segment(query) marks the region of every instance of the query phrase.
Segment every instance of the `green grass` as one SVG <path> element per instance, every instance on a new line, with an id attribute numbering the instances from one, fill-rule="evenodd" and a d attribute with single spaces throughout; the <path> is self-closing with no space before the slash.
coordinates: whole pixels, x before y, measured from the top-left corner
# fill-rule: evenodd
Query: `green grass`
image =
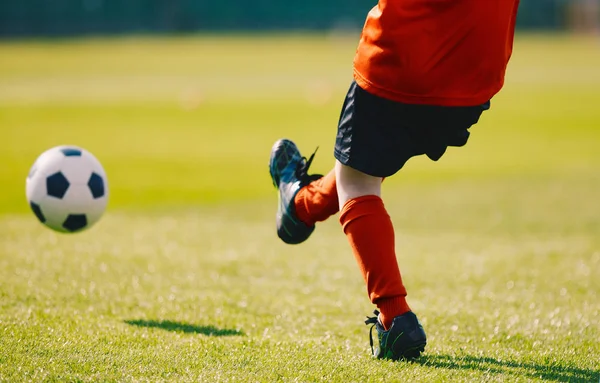
<path id="1" fill-rule="evenodd" d="M 128 381 L 477 382 L 598 382 L 600 378 L 600 98 L 600 46 L 597 41 L 566 36 L 529 36 L 519 37 L 505 88 L 474 129 L 468 146 L 450 149 L 438 164 L 419 157 L 384 183 L 384 198 L 396 228 L 398 257 L 412 305 L 424 324 L 429 340 L 425 355 L 413 363 L 396 363 L 369 358 L 368 329 L 361 320 L 373 310 L 357 267 L 336 217 L 320 225 L 307 244 L 287 247 L 276 238 L 273 222 L 276 196 L 267 173 L 268 152 L 273 141 L 283 136 L 292 137 L 307 154 L 320 145 L 313 169 L 323 173 L 333 165 L 332 148 L 339 109 L 349 81 L 356 39 L 322 36 L 280 36 L 98 39 L 0 44 L 0 377 L 1 381 Z M 95 153 L 108 171 L 111 195 L 108 211 L 96 227 L 77 235 L 59 235 L 41 226 L 29 210 L 24 195 L 24 178 L 37 155 L 51 146 L 68 143 L 80 145 Z"/>

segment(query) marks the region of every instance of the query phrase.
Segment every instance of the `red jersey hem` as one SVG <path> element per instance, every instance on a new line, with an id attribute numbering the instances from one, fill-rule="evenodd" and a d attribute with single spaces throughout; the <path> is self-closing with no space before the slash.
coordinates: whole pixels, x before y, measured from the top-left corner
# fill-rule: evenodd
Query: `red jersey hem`
<path id="1" fill-rule="evenodd" d="M 363 90 L 380 97 L 394 101 L 408 104 L 433 105 L 457 107 L 482 105 L 487 102 L 500 90 L 502 86 L 498 87 L 499 88 L 484 95 L 479 95 L 472 97 L 433 96 L 415 95 L 406 94 L 388 89 L 379 85 L 373 83 L 367 79 L 355 68 L 354 71 L 354 78 L 357 83 Z"/>

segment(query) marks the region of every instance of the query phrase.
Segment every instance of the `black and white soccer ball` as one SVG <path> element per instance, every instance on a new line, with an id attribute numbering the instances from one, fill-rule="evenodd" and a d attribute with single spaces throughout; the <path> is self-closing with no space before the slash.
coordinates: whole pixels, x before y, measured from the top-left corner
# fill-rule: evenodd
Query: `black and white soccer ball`
<path id="1" fill-rule="evenodd" d="M 104 212 L 108 201 L 108 186 L 105 172 L 99 161 L 89 152 L 79 147 L 73 146 L 59 146 L 50 149 L 41 154 L 32 166 L 26 181 L 26 194 L 28 202 L 34 214 L 43 224 L 52 229 L 60 232 L 71 233 L 82 231 L 90 227 L 100 219 Z"/>

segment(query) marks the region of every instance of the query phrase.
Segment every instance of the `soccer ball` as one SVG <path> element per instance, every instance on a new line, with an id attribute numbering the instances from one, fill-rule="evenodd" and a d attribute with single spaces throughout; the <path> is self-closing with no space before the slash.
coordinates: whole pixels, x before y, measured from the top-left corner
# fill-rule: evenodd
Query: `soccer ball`
<path id="1" fill-rule="evenodd" d="M 73 146 L 59 146 L 50 149 L 40 155 L 32 166 L 26 181 L 26 192 L 27 200 L 33 212 L 40 222 L 52 229 L 60 232 L 69 233 L 79 232 L 90 227 L 99 220 L 105 210 L 108 199 L 108 189 L 105 171 L 99 161 L 89 152 L 79 147 Z"/>

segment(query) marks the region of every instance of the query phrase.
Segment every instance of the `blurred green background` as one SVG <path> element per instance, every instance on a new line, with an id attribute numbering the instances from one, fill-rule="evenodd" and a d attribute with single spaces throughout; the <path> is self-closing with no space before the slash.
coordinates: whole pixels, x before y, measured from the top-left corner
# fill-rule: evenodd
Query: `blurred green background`
<path id="1" fill-rule="evenodd" d="M 107 169 L 112 194 L 109 206 L 183 205 L 193 203 L 274 197 L 266 166 L 271 144 L 280 137 L 295 139 L 305 153 L 320 145 L 314 168 L 322 173 L 333 165 L 332 149 L 340 107 L 352 74 L 351 62 L 358 37 L 314 33 L 277 36 L 266 34 L 146 38 L 132 37 L 80 39 L 43 42 L 6 42 L 0 45 L 0 123 L 3 131 L 1 183 L 5 185 L 0 201 L 2 211 L 22 212 L 28 210 L 22 193 L 25 175 L 39 153 L 57 144 L 77 144 L 92 150 Z M 542 176 L 581 176 L 581 182 L 591 182 L 597 177 L 599 108 L 600 56 L 597 39 L 592 36 L 537 34 L 519 34 L 504 88 L 475 127 L 469 145 L 460 149 L 451 148 L 438 164 L 419 158 L 411 160 L 403 171 L 389 182 L 437 182 L 449 178 L 491 178 L 518 176 L 532 181 Z"/>
<path id="2" fill-rule="evenodd" d="M 375 3 L 362 1 L 246 2 L 242 1 L 218 2 L 179 0 L 58 0 L 54 1 L 24 0 L 0 3 L 0 119 L 6 165 L 0 175 L 0 181 L 6 186 L 0 205 L 5 211 L 23 211 L 22 200 L 13 186 L 40 152 L 56 144 L 79 144 L 94 152 L 108 168 L 111 182 L 111 206 L 145 204 L 179 204 L 267 196 L 265 163 L 271 142 L 285 135 L 297 141 L 305 152 L 322 147 L 316 162 L 327 170 L 333 161 L 331 153 L 339 109 L 352 74 L 351 63 L 365 14 Z M 587 167 L 596 152 L 586 134 L 593 131 L 598 80 L 597 76 L 599 0 L 529 0 L 521 3 L 516 50 L 508 72 L 506 89 L 494 100 L 492 110 L 485 114 L 466 150 L 450 153 L 435 169 L 417 159 L 408 166 L 404 175 L 436 178 L 465 173 L 477 175 L 561 169 L 572 166 Z M 561 154 L 558 145 L 566 146 L 576 159 Z"/>

